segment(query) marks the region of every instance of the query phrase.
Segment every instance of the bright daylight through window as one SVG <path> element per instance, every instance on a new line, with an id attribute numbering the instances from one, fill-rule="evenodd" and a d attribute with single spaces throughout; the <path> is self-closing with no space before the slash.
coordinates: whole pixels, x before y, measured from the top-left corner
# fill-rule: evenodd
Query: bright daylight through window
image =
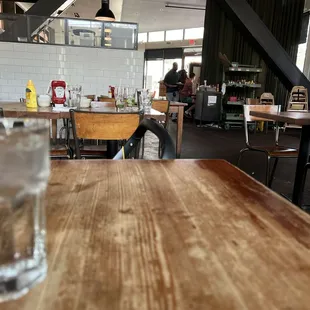
<path id="1" fill-rule="evenodd" d="M 164 31 L 158 31 L 154 32 L 149 32 L 149 38 L 148 42 L 157 42 L 164 41 L 165 33 Z"/>
<path id="2" fill-rule="evenodd" d="M 198 28 L 195 28 L 185 29 L 185 34 L 184 39 L 187 40 L 194 39 L 198 39 L 203 38 L 204 30 L 204 28 L 202 27 Z"/>

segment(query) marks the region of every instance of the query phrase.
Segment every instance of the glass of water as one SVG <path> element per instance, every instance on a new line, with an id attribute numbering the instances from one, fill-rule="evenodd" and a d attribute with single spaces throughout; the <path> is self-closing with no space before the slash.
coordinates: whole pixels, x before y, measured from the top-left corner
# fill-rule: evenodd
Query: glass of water
<path id="1" fill-rule="evenodd" d="M 124 87 L 115 87 L 114 93 L 115 95 L 115 103 L 117 110 L 122 111 L 123 111 L 125 107 L 125 103 L 124 98 L 125 94 Z"/>
<path id="2" fill-rule="evenodd" d="M 146 111 L 147 113 L 151 111 L 152 103 L 152 93 L 145 89 L 141 91 L 140 100 L 140 104 L 145 113 Z"/>
<path id="3" fill-rule="evenodd" d="M 12 119 L 0 118 L 0 301 L 15 299 L 27 293 L 31 287 L 45 279 L 47 268 L 45 242 L 45 218 L 44 197 L 50 172 L 49 145 L 49 124 L 48 120 L 30 119 Z"/>
<path id="4" fill-rule="evenodd" d="M 68 102 L 68 106 L 71 107 L 75 107 L 80 108 L 81 94 L 82 90 L 82 86 L 80 85 L 69 85 L 68 88 L 68 97 L 69 95 Z"/>

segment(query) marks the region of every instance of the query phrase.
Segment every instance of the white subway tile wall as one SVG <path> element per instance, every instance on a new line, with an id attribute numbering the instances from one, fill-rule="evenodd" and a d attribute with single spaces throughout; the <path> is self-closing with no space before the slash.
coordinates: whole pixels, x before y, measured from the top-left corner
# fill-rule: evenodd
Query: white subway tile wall
<path id="1" fill-rule="evenodd" d="M 51 80 L 64 80 L 69 84 L 78 84 L 82 85 L 84 95 L 94 94 L 97 95 L 107 95 L 109 85 L 119 85 L 131 87 L 141 88 L 143 84 L 143 73 L 144 51 L 134 51 L 116 50 L 96 49 L 77 47 L 63 47 L 18 43 L 12 43 L 0 42 L 0 101 L 8 100 L 13 101 L 25 96 L 25 87 L 29 79 L 33 80 L 38 94 L 45 93 Z"/>

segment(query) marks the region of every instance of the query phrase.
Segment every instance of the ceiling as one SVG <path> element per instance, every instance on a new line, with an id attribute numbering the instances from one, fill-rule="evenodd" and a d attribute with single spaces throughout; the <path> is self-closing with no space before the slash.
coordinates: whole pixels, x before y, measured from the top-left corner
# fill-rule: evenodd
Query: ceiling
<path id="1" fill-rule="evenodd" d="M 163 30 L 178 29 L 198 27 L 202 27 L 204 24 L 204 19 L 205 11 L 197 10 L 165 8 L 165 2 L 197 6 L 206 6 L 206 0 L 175 0 L 171 1 L 167 0 L 124 0 L 123 3 L 122 21 L 136 22 L 139 23 L 139 32 L 146 32 L 156 30 Z"/>
<path id="2" fill-rule="evenodd" d="M 66 12 L 62 14 L 62 17 L 75 17 L 73 13 L 78 13 L 82 19 L 94 19 L 95 15 L 97 12 L 101 7 L 101 0 L 76 0 L 73 6 L 66 11 Z M 110 8 L 113 12 L 116 18 L 116 20 L 120 20 L 121 18 L 123 4 L 123 0 L 110 0 Z"/>
<path id="3" fill-rule="evenodd" d="M 206 0 L 171 0 L 173 1 L 165 0 L 110 0 L 110 7 L 118 20 L 126 22 L 135 22 L 139 24 L 139 32 L 146 32 L 160 30 L 178 29 L 199 27 L 203 27 L 204 23 L 204 18 L 205 12 L 200 10 L 177 9 L 164 7 L 167 2 L 204 7 L 206 4 Z M 94 17 L 101 5 L 101 0 L 76 0 L 75 4 L 65 12 L 62 16 L 67 17 L 74 17 L 74 13 L 78 13 L 80 18 L 91 19 Z"/>

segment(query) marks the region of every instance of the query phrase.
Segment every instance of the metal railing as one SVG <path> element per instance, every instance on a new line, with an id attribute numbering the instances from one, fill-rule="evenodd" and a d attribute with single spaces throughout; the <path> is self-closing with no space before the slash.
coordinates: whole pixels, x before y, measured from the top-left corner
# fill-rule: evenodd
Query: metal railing
<path id="1" fill-rule="evenodd" d="M 113 22 L 105 22 L 94 20 L 90 20 L 75 18 L 47 17 L 28 15 L 5 14 L 0 13 L 0 42 L 11 42 L 28 43 L 43 44 L 90 47 L 97 48 L 122 49 L 137 50 L 138 46 L 138 24 L 133 23 Z"/>

